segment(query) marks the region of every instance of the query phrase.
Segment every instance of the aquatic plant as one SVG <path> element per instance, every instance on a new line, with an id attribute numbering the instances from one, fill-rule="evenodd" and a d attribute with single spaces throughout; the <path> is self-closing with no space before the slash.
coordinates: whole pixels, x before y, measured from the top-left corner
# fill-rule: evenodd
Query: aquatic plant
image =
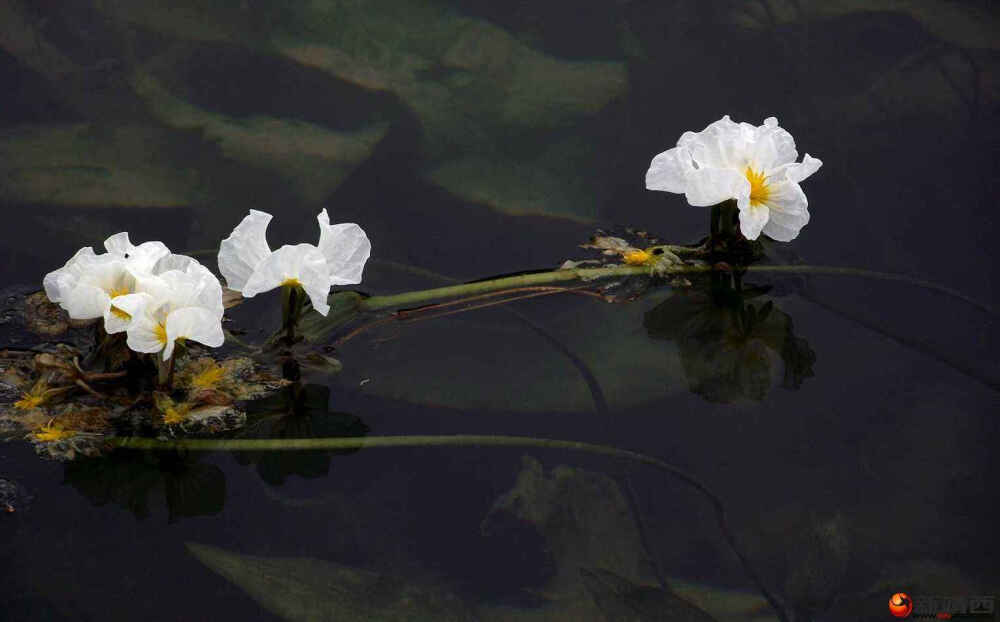
<path id="1" fill-rule="evenodd" d="M 789 241 L 797 237 L 800 231 L 809 221 L 808 201 L 799 184 L 820 168 L 823 162 L 806 154 L 801 162 L 795 162 L 798 156 L 793 137 L 779 125 L 775 117 L 766 118 L 762 126 L 755 127 L 747 123 L 735 123 L 726 115 L 700 132 L 684 132 L 675 147 L 654 156 L 646 176 L 646 185 L 648 189 L 684 194 L 689 204 L 696 206 L 712 206 L 734 199 L 739 213 L 740 231 L 747 240 L 756 240 L 762 232 L 775 240 Z"/>
<path id="2" fill-rule="evenodd" d="M 285 288 L 285 306 L 284 321 L 289 340 L 294 341 L 294 332 L 302 307 L 302 293 L 308 295 L 313 309 L 325 316 L 331 310 L 326 298 L 333 285 L 360 284 L 365 263 L 371 254 L 371 242 L 361 227 L 353 223 L 331 225 L 327 212 L 324 208 L 317 216 L 320 232 L 318 245 L 309 244 L 285 245 L 272 252 L 266 241 L 266 230 L 272 215 L 253 209 L 220 245 L 218 256 L 219 267 L 230 289 L 241 292 L 246 299 L 281 286 Z"/>

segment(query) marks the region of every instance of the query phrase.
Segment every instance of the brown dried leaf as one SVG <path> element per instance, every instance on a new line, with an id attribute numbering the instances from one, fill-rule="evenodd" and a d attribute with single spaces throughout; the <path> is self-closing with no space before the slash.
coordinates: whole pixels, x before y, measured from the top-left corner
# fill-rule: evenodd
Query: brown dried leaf
<path id="1" fill-rule="evenodd" d="M 43 336 L 56 336 L 64 334 L 69 328 L 69 317 L 59 306 L 49 301 L 44 291 L 39 291 L 25 297 L 23 312 L 26 326 L 30 331 Z"/>

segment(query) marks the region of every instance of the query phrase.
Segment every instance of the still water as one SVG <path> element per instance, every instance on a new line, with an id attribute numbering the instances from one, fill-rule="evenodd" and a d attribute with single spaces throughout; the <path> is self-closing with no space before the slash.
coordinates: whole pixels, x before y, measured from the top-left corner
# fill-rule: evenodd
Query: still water
<path id="1" fill-rule="evenodd" d="M 0 218 L 0 283 L 10 306 L 79 249 L 127 229 L 133 241 L 158 240 L 215 268 L 214 249 L 251 208 L 273 213 L 269 244 L 315 242 L 315 214 L 326 207 L 334 222 L 359 222 L 374 244 L 359 292 L 384 295 L 560 266 L 566 260 L 600 259 L 600 253 L 579 247 L 600 229 L 627 237 L 639 230 L 673 244 L 693 243 L 708 234 L 709 209 L 688 206 L 683 196 L 645 190 L 643 176 L 653 156 L 726 114 L 755 125 L 774 115 L 824 167 L 804 184 L 813 218 L 794 241 L 767 246 L 776 262 L 893 273 L 951 288 L 857 275 L 749 273 L 739 294 L 664 284 L 617 293 L 617 305 L 575 295 L 551 295 L 417 321 L 384 323 L 342 340 L 349 327 L 325 340 L 342 371 L 306 373 L 297 390 L 248 405 L 247 438 L 476 434 L 572 440 L 641 452 L 681 469 L 682 475 L 620 457 L 534 446 L 427 446 L 279 452 L 118 451 L 103 457 L 62 462 L 40 457 L 19 435 L 0 446 L 0 470 L 11 511 L 0 516 L 0 618 L 15 620 L 886 620 L 888 597 L 902 591 L 914 598 L 999 595 L 997 507 L 998 365 L 996 219 L 1000 16 L 990 1 L 643 0 L 492 3 L 480 0 L 361 0 L 170 2 L 3 0 L 0 4 Z M 279 296 L 272 291 L 231 309 L 227 326 L 257 344 L 281 323 Z M 40 339 L 4 328 L 4 348 L 32 346 Z M 724 506 L 729 522 L 721 529 L 713 498 Z"/>

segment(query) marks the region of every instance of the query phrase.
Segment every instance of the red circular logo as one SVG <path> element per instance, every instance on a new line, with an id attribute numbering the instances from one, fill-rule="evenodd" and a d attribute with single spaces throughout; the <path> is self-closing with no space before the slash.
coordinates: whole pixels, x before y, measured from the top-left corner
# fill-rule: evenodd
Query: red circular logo
<path id="1" fill-rule="evenodd" d="M 895 617 L 900 618 L 905 618 L 909 616 L 913 608 L 913 602 L 907 594 L 900 592 L 901 593 L 896 593 L 891 596 L 888 604 L 890 613 Z"/>

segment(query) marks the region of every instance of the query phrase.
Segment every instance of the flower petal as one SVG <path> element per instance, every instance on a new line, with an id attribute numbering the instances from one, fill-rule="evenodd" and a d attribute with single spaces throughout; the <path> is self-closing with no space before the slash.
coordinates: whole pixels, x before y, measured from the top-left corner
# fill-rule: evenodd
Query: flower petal
<path id="1" fill-rule="evenodd" d="M 761 127 L 754 128 L 753 139 L 748 149 L 748 165 L 756 171 L 770 171 L 777 167 L 794 162 L 798 156 L 794 140 L 790 133 L 779 126 L 776 118 L 770 116 Z"/>
<path id="2" fill-rule="evenodd" d="M 260 263 L 271 254 L 266 238 L 266 230 L 272 216 L 267 213 L 251 209 L 249 215 L 245 217 L 229 236 L 221 242 L 218 257 L 219 269 L 225 278 L 230 289 L 241 291 L 249 278 Z"/>
<path id="3" fill-rule="evenodd" d="M 742 197 L 749 197 L 750 189 L 750 184 L 745 175 L 734 169 L 703 168 L 691 172 L 687 177 L 688 183 L 685 192 L 689 204 L 696 206 L 711 206 L 730 199 L 738 199 Z"/>
<path id="4" fill-rule="evenodd" d="M 822 161 L 807 154 L 806 153 L 801 163 L 793 163 L 786 167 L 786 177 L 790 182 L 799 183 L 807 178 L 817 171 L 822 165 Z"/>
<path id="5" fill-rule="evenodd" d="M 718 168 L 741 169 L 746 167 L 748 143 L 752 137 L 738 124 L 734 122 L 726 115 L 721 119 L 709 125 L 701 132 L 697 133 L 687 132 L 681 138 L 677 146 L 689 146 L 692 157 L 698 168 Z"/>
<path id="6" fill-rule="evenodd" d="M 315 245 L 303 243 L 296 245 L 285 245 L 272 253 L 256 268 L 244 286 L 242 294 L 246 297 L 252 297 L 259 293 L 265 292 L 275 288 L 290 280 L 296 280 L 304 286 L 308 283 L 314 292 L 318 292 L 319 284 L 325 284 L 325 290 L 322 296 L 324 302 L 330 286 L 329 274 L 325 257 Z"/>
<path id="7" fill-rule="evenodd" d="M 45 275 L 43 282 L 44 289 L 49 300 L 55 303 L 61 303 L 68 293 L 74 287 L 85 270 L 86 265 L 96 257 L 92 247 L 83 247 L 62 267 Z"/>
<path id="8" fill-rule="evenodd" d="M 130 241 L 128 232 L 120 232 L 111 236 L 104 241 L 104 246 L 108 253 L 114 253 L 123 255 L 131 251 L 134 247 Z"/>
<path id="9" fill-rule="evenodd" d="M 211 347 L 219 347 L 224 343 L 225 339 L 221 324 L 221 317 L 209 310 L 201 307 L 188 307 L 173 311 L 167 317 L 165 326 L 167 342 L 165 347 L 163 357 L 166 361 L 172 354 L 176 340 L 180 338 L 192 340 Z"/>
<path id="10" fill-rule="evenodd" d="M 739 218 L 740 230 L 743 236 L 748 240 L 754 240 L 758 238 L 762 230 L 768 222 L 770 216 L 768 207 L 761 204 L 755 205 L 751 205 L 748 198 L 745 202 L 741 201 L 739 204 Z"/>
<path id="11" fill-rule="evenodd" d="M 109 254 L 125 260 L 129 268 L 137 272 L 149 272 L 158 260 L 170 254 L 169 249 L 160 241 L 149 241 L 136 246 L 131 243 L 128 232 L 121 232 L 111 236 L 105 240 L 104 245 Z"/>
<path id="12" fill-rule="evenodd" d="M 169 270 L 173 270 L 186 271 L 189 266 L 198 262 L 194 259 L 188 256 L 171 253 L 161 258 L 156 262 L 151 270 L 152 274 L 160 274 Z"/>
<path id="13" fill-rule="evenodd" d="M 317 217 L 320 228 L 320 235 L 318 247 L 326 259 L 330 285 L 345 285 L 361 283 L 364 266 L 371 254 L 371 242 L 361 227 L 353 223 L 345 223 L 330 225 L 327 212 L 324 208 Z"/>
<path id="14" fill-rule="evenodd" d="M 770 215 L 769 219 L 763 229 L 763 233 L 776 240 L 785 242 L 790 241 L 798 236 L 800 231 L 810 220 L 807 198 L 799 185 L 793 182 L 785 182 L 772 185 L 767 204 Z"/>
<path id="15" fill-rule="evenodd" d="M 687 187 L 686 175 L 695 170 L 690 151 L 687 147 L 675 147 L 659 154 L 654 157 L 646 174 L 645 182 L 647 189 L 665 191 L 675 193 L 684 193 Z"/>
<path id="16" fill-rule="evenodd" d="M 149 293 L 135 293 L 115 297 L 111 301 L 113 306 L 134 317 L 137 317 L 145 313 L 147 309 L 152 310 L 151 306 L 155 300 Z"/>
<path id="17" fill-rule="evenodd" d="M 63 307 L 72 319 L 90 319 L 101 318 L 110 306 L 110 298 L 103 288 L 84 283 L 79 283 L 71 290 L 63 301 Z"/>
<path id="18" fill-rule="evenodd" d="M 146 314 L 139 314 L 134 319 L 127 331 L 127 346 L 134 351 L 142 353 L 154 353 L 163 350 L 165 346 L 164 342 L 160 338 L 162 333 L 158 330 L 159 326 L 156 321 Z"/>

